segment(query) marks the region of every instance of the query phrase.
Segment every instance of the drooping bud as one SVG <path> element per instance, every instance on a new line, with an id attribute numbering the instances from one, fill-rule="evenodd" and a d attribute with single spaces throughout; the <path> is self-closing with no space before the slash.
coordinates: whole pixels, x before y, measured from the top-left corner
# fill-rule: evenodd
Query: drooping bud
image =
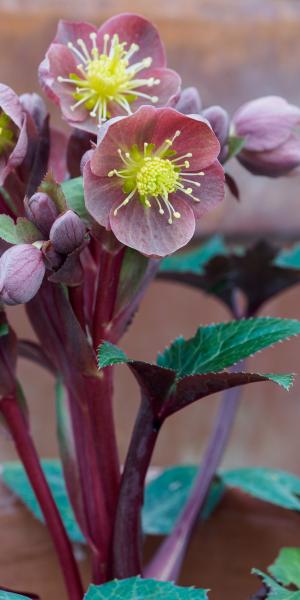
<path id="1" fill-rule="evenodd" d="M 0 299 L 6 304 L 13 305 L 25 303 L 29 301 L 34 297 L 41 285 L 45 272 L 45 268 L 41 251 L 31 244 L 20 244 L 10 248 L 0 257 Z"/>
<path id="2" fill-rule="evenodd" d="M 65 213 L 58 217 L 51 227 L 50 234 L 50 239 L 56 251 L 62 254 L 69 254 L 82 244 L 85 233 L 85 227 L 78 215 L 71 210 L 67 210 Z"/>
<path id="3" fill-rule="evenodd" d="M 244 104 L 234 115 L 232 121 L 232 130 L 234 135 L 244 138 L 244 144 L 241 151 L 236 157 L 251 173 L 273 177 L 285 175 L 300 165 L 300 138 L 296 131 L 300 123 L 300 108 L 290 104 L 283 98 L 275 96 L 267 96 Z"/>
<path id="4" fill-rule="evenodd" d="M 221 106 L 215 105 L 207 108 L 202 111 L 202 116 L 206 118 L 209 122 L 212 128 L 220 143 L 221 147 L 225 144 L 228 138 L 229 128 L 229 117 L 227 112 Z"/>
<path id="5" fill-rule="evenodd" d="M 30 198 L 25 198 L 24 204 L 25 208 L 26 215 L 30 221 L 36 225 L 41 232 L 45 235 L 46 239 L 48 239 L 51 228 L 54 222 L 58 215 L 58 211 L 56 206 L 52 199 L 45 193 L 41 192 L 37 192 Z"/>
<path id="6" fill-rule="evenodd" d="M 200 95 L 195 87 L 188 87 L 182 91 L 175 107 L 178 111 L 184 114 L 199 114 L 201 110 L 202 105 Z"/>

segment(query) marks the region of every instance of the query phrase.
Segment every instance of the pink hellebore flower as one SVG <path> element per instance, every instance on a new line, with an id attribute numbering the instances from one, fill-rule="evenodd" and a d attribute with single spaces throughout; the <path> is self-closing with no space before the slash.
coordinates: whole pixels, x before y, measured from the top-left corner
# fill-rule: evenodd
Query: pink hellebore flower
<path id="1" fill-rule="evenodd" d="M 0 300 L 9 305 L 15 305 L 25 303 L 31 300 L 35 295 L 41 286 L 45 273 L 45 267 L 42 254 L 40 250 L 31 244 L 20 244 L 10 248 L 0 257 Z"/>
<path id="2" fill-rule="evenodd" d="M 221 148 L 215 135 L 207 123 L 184 115 L 171 108 L 156 108 L 144 105 L 132 116 L 111 120 L 102 130 L 97 146 L 84 166 L 84 179 L 85 197 L 87 209 L 98 223 L 112 231 L 120 242 L 149 256 L 163 257 L 185 245 L 193 236 L 196 222 L 209 210 L 222 200 L 224 192 L 224 174 L 221 166 L 216 159 Z"/>
<path id="3" fill-rule="evenodd" d="M 26 154 L 28 142 L 26 119 L 26 114 L 18 97 L 10 87 L 0 83 L 0 184 L 1 186 L 11 171 L 22 163 Z"/>
<path id="4" fill-rule="evenodd" d="M 153 104 L 160 106 L 175 103 L 180 91 L 180 77 L 173 71 L 166 68 L 165 52 L 158 33 L 152 24 L 142 17 L 132 14 L 122 14 L 108 20 L 98 29 L 87 23 L 60 21 L 56 36 L 40 66 L 39 73 L 41 83 L 52 100 L 59 104 L 65 118 L 75 127 L 95 133 L 100 125 L 111 117 L 130 114 L 143 104 Z"/>
<path id="5" fill-rule="evenodd" d="M 285 175 L 300 165 L 300 138 L 295 129 L 300 126 L 300 108 L 290 104 L 283 98 L 275 96 L 268 96 L 251 101 L 241 106 L 232 118 L 232 134 L 245 138 L 245 143 L 237 158 L 252 174 L 274 177 Z"/>

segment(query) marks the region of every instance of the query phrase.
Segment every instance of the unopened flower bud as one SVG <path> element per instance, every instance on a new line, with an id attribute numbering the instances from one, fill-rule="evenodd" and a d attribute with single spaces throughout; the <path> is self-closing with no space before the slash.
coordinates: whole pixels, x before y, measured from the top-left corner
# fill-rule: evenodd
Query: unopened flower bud
<path id="1" fill-rule="evenodd" d="M 227 112 L 221 106 L 215 105 L 207 108 L 202 111 L 202 116 L 208 120 L 214 132 L 220 143 L 221 147 L 226 143 L 228 139 L 229 127 L 229 117 Z"/>
<path id="2" fill-rule="evenodd" d="M 51 228 L 50 235 L 50 239 L 56 251 L 62 254 L 68 254 L 70 253 L 80 246 L 83 241 L 85 233 L 85 227 L 78 215 L 71 210 L 70 209 L 56 219 Z"/>
<path id="3" fill-rule="evenodd" d="M 3 302 L 10 305 L 22 304 L 31 300 L 40 288 L 45 272 L 45 268 L 41 251 L 31 244 L 20 244 L 10 248 L 0 257 L 0 297 Z"/>
<path id="4" fill-rule="evenodd" d="M 285 175 L 300 165 L 300 139 L 295 130 L 300 125 L 300 108 L 290 104 L 283 98 L 274 96 L 268 96 L 244 104 L 233 116 L 232 125 L 233 134 L 244 138 L 244 145 L 237 158 L 251 173 L 273 177 Z"/>
<path id="5" fill-rule="evenodd" d="M 178 111 L 184 114 L 196 114 L 200 113 L 201 109 L 201 99 L 199 93 L 195 87 L 188 87 L 182 91 L 175 107 Z"/>
<path id="6" fill-rule="evenodd" d="M 52 199 L 45 193 L 41 192 L 37 192 L 30 198 L 25 198 L 24 204 L 25 208 L 26 215 L 31 222 L 34 223 L 47 239 L 49 235 L 51 227 L 58 215 L 58 211 L 56 206 Z"/>

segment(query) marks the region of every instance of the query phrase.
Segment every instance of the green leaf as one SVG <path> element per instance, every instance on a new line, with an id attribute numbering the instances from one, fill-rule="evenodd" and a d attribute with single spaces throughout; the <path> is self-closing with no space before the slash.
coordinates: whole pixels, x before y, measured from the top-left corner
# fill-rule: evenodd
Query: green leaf
<path id="1" fill-rule="evenodd" d="M 27 219 L 23 217 L 19 217 L 17 220 L 15 228 L 16 228 L 16 235 L 19 243 L 34 243 L 35 241 L 42 240 L 43 236 L 36 226 Z"/>
<path id="2" fill-rule="evenodd" d="M 130 248 L 127 248 L 123 259 L 119 282 L 114 313 L 114 317 L 126 306 L 128 305 L 140 288 L 149 265 L 149 258 Z"/>
<path id="3" fill-rule="evenodd" d="M 276 258 L 274 262 L 276 266 L 288 268 L 293 269 L 300 269 L 300 244 L 296 244 L 292 249 L 282 251 Z"/>
<path id="4" fill-rule="evenodd" d="M 194 374 L 218 372 L 263 349 L 289 337 L 300 333 L 300 321 L 276 318 L 254 318 L 200 327 L 195 336 L 187 340 L 181 337 L 176 339 L 163 353 L 158 356 L 157 364 L 162 367 L 175 370 L 178 378 Z"/>
<path id="5" fill-rule="evenodd" d="M 182 253 L 177 253 L 164 259 L 161 264 L 160 272 L 172 271 L 173 272 L 191 272 L 199 274 L 203 274 L 206 263 L 216 256 L 221 255 L 227 255 L 228 251 L 221 236 L 214 236 L 201 246 L 188 252 Z"/>
<path id="6" fill-rule="evenodd" d="M 105 342 L 99 346 L 98 353 L 98 365 L 100 369 L 109 366 L 117 364 L 122 364 L 130 362 L 127 356 L 124 351 L 109 342 Z"/>
<path id="7" fill-rule="evenodd" d="M 84 598 L 84 600 L 166 600 L 207 600 L 207 594 L 205 590 L 176 586 L 170 582 L 162 582 L 151 579 L 143 579 L 139 577 L 132 577 L 128 579 L 116 580 L 97 586 L 91 584 Z"/>
<path id="8" fill-rule="evenodd" d="M 38 189 L 39 192 L 43 192 L 49 195 L 55 204 L 59 213 L 64 212 L 67 208 L 66 198 L 62 189 L 62 185 L 58 184 L 54 178 L 50 170 L 44 178 L 41 183 Z"/>
<path id="9" fill-rule="evenodd" d="M 18 211 L 10 195 L 7 191 L 3 186 L 0 186 L 0 195 L 2 196 L 3 200 L 11 211 L 13 213 L 16 215 L 18 214 Z"/>
<path id="10" fill-rule="evenodd" d="M 7 323 L 4 323 L 0 324 L 0 337 L 7 335 L 8 335 L 9 331 L 9 327 Z"/>
<path id="11" fill-rule="evenodd" d="M 268 569 L 270 573 L 274 576 L 276 580 L 280 581 L 283 585 L 294 585 L 300 589 L 300 548 L 282 548 L 280 551 L 278 556 L 275 561 Z"/>
<path id="12" fill-rule="evenodd" d="M 59 461 L 55 460 L 43 460 L 42 465 L 47 480 L 69 536 L 72 541 L 78 543 L 85 543 L 85 540 L 77 524 L 68 496 L 65 484 L 61 465 Z M 6 486 L 17 495 L 34 515 L 38 519 L 43 522 L 43 517 L 37 500 L 22 465 L 16 462 L 3 463 L 1 469 L 1 477 Z"/>
<path id="13" fill-rule="evenodd" d="M 262 374 L 262 377 L 264 377 L 269 380 L 274 382 L 287 391 L 289 391 L 293 384 L 295 375 L 293 374 Z"/>
<path id="14" fill-rule="evenodd" d="M 83 180 L 82 176 L 75 178 L 64 181 L 61 185 L 62 190 L 66 199 L 68 207 L 78 214 L 83 220 L 88 221 L 91 219 L 85 207 L 84 197 Z"/>
<path id="15" fill-rule="evenodd" d="M 168 468 L 152 480 L 146 485 L 144 505 L 142 515 L 143 530 L 145 534 L 160 535 L 166 535 L 170 534 L 190 494 L 198 470 L 197 466 L 181 465 Z M 211 490 L 201 514 L 201 519 L 207 519 L 221 500 L 225 489 L 222 480 L 218 478 L 213 483 Z"/>
<path id="16" fill-rule="evenodd" d="M 31 599 L 27 596 L 21 595 L 17 593 L 5 591 L 0 590 L 0 600 L 29 600 Z"/>
<path id="17" fill-rule="evenodd" d="M 284 588 L 279 584 L 272 578 L 266 574 L 254 568 L 251 572 L 261 578 L 268 590 L 268 597 L 267 595 L 268 600 L 300 600 L 300 591 L 291 591 Z"/>
<path id="18" fill-rule="evenodd" d="M 245 143 L 245 138 L 237 136 L 230 136 L 228 142 L 228 152 L 226 157 L 226 161 L 230 160 L 232 158 L 238 154 L 242 149 Z"/>
<path id="19" fill-rule="evenodd" d="M 9 216 L 1 213 L 0 218 L 0 238 L 9 243 L 13 244 L 17 244 L 18 240 L 15 223 L 13 219 Z"/>
<path id="20" fill-rule="evenodd" d="M 259 467 L 244 468 L 226 471 L 222 473 L 222 479 L 227 486 L 238 488 L 251 495 L 260 499 L 285 508 L 300 511 L 300 478 L 287 472 L 274 469 Z"/>

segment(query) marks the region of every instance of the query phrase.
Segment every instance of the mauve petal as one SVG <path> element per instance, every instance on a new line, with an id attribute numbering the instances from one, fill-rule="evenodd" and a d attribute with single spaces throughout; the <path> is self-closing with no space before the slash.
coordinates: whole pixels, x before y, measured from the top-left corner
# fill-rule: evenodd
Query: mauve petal
<path id="1" fill-rule="evenodd" d="M 194 191 L 194 195 L 200 199 L 200 202 L 196 202 L 191 199 L 191 207 L 194 213 L 196 221 L 201 218 L 204 214 L 217 206 L 224 198 L 225 188 L 225 177 L 224 170 L 220 163 L 217 161 L 212 165 L 205 169 L 205 174 L 197 180 L 201 183 L 201 187 Z M 195 190 L 194 186 L 190 186 Z M 184 199 L 188 199 L 186 195 Z"/>
<path id="2" fill-rule="evenodd" d="M 175 150 L 178 157 L 192 151 L 192 156 L 189 160 L 190 166 L 189 170 L 192 171 L 204 169 L 215 161 L 220 151 L 220 144 L 212 130 L 205 122 L 182 114 L 175 110 L 170 108 L 157 109 L 157 115 L 155 129 L 151 141 L 158 147 L 162 145 L 166 139 L 172 138 L 178 129 L 181 133 L 174 141 L 171 149 Z"/>
<path id="3" fill-rule="evenodd" d="M 119 119 L 115 119 L 111 125 L 108 121 L 102 141 L 94 152 L 91 161 L 91 168 L 94 173 L 102 177 L 107 176 L 108 172 L 113 169 L 119 169 L 124 166 L 118 154 L 118 147 L 125 151 L 129 150 L 135 143 L 142 151 L 145 141 L 151 142 L 154 129 L 159 109 L 156 109 L 150 106 L 144 106 L 139 109 L 133 115 Z"/>
<path id="4" fill-rule="evenodd" d="M 235 131 L 238 136 L 245 137 L 246 141 L 244 149 L 254 151 L 271 150 L 278 145 L 283 143 L 289 136 L 291 131 L 300 121 L 300 109 L 280 97 L 274 96 L 268 96 L 247 103 L 240 108 L 234 115 L 232 121 Z"/>
<path id="5" fill-rule="evenodd" d="M 59 105 L 59 99 L 57 95 L 52 91 L 52 87 L 54 79 L 50 72 L 49 59 L 47 54 L 46 56 L 40 64 L 38 68 L 38 77 L 39 83 L 44 92 L 46 93 L 50 100 L 54 102 L 55 104 Z"/>
<path id="6" fill-rule="evenodd" d="M 200 96 L 197 89 L 194 87 L 189 87 L 184 89 L 181 93 L 179 98 L 176 104 L 175 108 L 180 112 L 187 115 L 196 114 L 200 112 L 202 104 Z"/>
<path id="7" fill-rule="evenodd" d="M 180 92 L 181 80 L 180 76 L 174 70 L 163 68 L 151 68 L 139 73 L 139 78 L 148 78 L 153 77 L 160 80 L 160 84 L 150 87 L 145 86 L 137 88 L 137 92 L 141 92 L 153 96 L 157 96 L 158 100 L 154 105 L 156 108 L 175 104 Z M 153 105 L 151 101 L 144 98 L 138 98 L 131 105 L 133 113 L 140 106 L 147 104 Z M 134 89 L 133 94 L 134 96 Z"/>
<path id="8" fill-rule="evenodd" d="M 59 99 L 61 109 L 65 118 L 73 122 L 82 121 L 89 115 L 88 111 L 83 107 L 78 107 L 75 111 L 71 110 L 71 105 L 76 102 L 72 94 L 75 90 L 75 86 L 73 84 L 61 83 L 56 79 L 60 76 L 68 78 L 71 73 L 81 76 L 80 72 L 77 69 L 78 62 L 71 51 L 65 46 L 61 44 L 52 44 L 48 53 L 49 67 L 52 78 L 51 88 L 54 93 Z"/>
<path id="9" fill-rule="evenodd" d="M 152 199 L 152 209 L 145 208 L 135 196 L 130 202 L 128 206 L 121 208 L 115 217 L 114 210 L 118 205 L 117 201 L 113 206 L 110 213 L 110 222 L 111 228 L 117 239 L 125 245 L 135 249 L 148 256 L 163 257 L 174 252 L 178 249 L 186 245 L 193 236 L 195 229 L 195 220 L 193 211 L 189 205 L 184 201 L 178 198 L 170 199 L 176 211 L 180 212 L 181 218 L 175 219 L 171 225 L 168 222 L 166 214 L 160 215 L 154 199 Z"/>
<path id="10" fill-rule="evenodd" d="M 92 47 L 92 43 L 89 37 L 90 33 L 97 31 L 96 27 L 86 22 L 74 21 L 60 20 L 58 24 L 57 31 L 54 41 L 54 43 L 58 43 L 66 45 L 71 41 L 80 51 L 80 47 L 76 44 L 78 39 L 82 39 L 90 50 Z"/>
<path id="11" fill-rule="evenodd" d="M 22 163 L 25 157 L 28 145 L 28 141 L 27 128 L 26 124 L 27 122 L 26 115 L 24 119 L 23 125 L 20 131 L 17 142 L 13 150 L 8 159 L 7 164 L 5 170 L 5 176 L 3 172 L 2 174 L 1 179 L 3 183 L 5 178 L 11 171 Z"/>
<path id="12" fill-rule="evenodd" d="M 0 84 L 0 109 L 3 110 L 19 129 L 22 127 L 24 119 L 24 113 L 22 105 L 19 98 L 11 88 L 3 84 Z"/>
<path id="13" fill-rule="evenodd" d="M 240 163 L 249 171 L 255 175 L 259 175 L 271 177 L 278 177 L 286 175 L 290 173 L 300 165 L 300 141 L 299 137 L 292 133 L 287 141 L 277 147 L 273 150 L 261 152 L 251 152 L 244 149 L 237 157 Z"/>
<path id="14" fill-rule="evenodd" d="M 9 173 L 16 167 L 22 163 L 25 157 L 28 145 L 27 124 L 27 119 L 26 114 L 18 97 L 11 88 L 0 83 L 0 109 L 4 111 L 12 121 L 20 130 L 18 134 L 18 138 L 14 148 L 7 159 L 2 156 L 0 166 L 0 184 L 2 185 Z"/>
<path id="15" fill-rule="evenodd" d="M 25 93 L 20 96 L 20 101 L 22 105 L 24 110 L 30 115 L 37 129 L 41 130 L 44 125 L 45 120 L 48 114 L 47 108 L 45 103 L 43 99 L 38 94 L 34 93 Z"/>
<path id="16" fill-rule="evenodd" d="M 112 36 L 117 33 L 121 42 L 127 42 L 127 50 L 133 42 L 140 46 L 139 50 L 135 53 L 130 61 L 130 65 L 138 62 L 147 57 L 152 57 L 152 67 L 164 67 L 166 63 L 165 52 L 158 32 L 154 26 L 146 19 L 136 14 L 125 13 L 113 17 L 106 21 L 100 28 L 97 35 L 97 45 L 101 53 L 103 46 L 103 38 L 104 34 L 108 34 Z"/>
<path id="17" fill-rule="evenodd" d="M 87 162 L 84 167 L 83 172 L 83 177 L 85 201 L 86 208 L 93 218 L 100 224 L 108 229 L 110 228 L 109 218 L 109 214 L 113 204 L 116 202 L 120 204 L 125 197 L 118 178 L 99 177 L 93 174 L 90 167 L 90 162 Z"/>

